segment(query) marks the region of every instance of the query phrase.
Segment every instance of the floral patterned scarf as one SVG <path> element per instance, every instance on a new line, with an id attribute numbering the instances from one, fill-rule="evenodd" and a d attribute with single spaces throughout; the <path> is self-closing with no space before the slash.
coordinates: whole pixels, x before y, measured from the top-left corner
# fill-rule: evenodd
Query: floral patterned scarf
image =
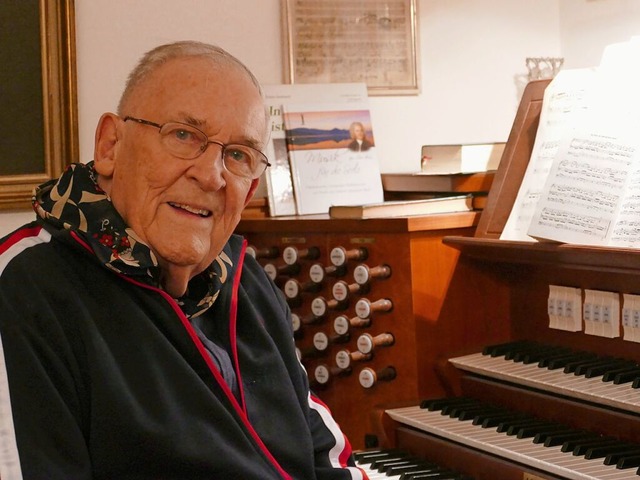
<path id="1" fill-rule="evenodd" d="M 32 202 L 37 215 L 50 225 L 56 228 L 75 232 L 89 244 L 97 258 L 106 268 L 156 287 L 160 287 L 160 270 L 157 259 L 148 246 L 137 237 L 134 231 L 127 226 L 104 191 L 98 186 L 93 162 L 86 164 L 71 164 L 59 178 L 49 181 L 36 188 Z M 232 265 L 228 243 L 211 266 L 190 281 L 187 294 L 176 300 L 188 318 L 198 317 L 214 304 L 223 283 L 227 280 Z"/>

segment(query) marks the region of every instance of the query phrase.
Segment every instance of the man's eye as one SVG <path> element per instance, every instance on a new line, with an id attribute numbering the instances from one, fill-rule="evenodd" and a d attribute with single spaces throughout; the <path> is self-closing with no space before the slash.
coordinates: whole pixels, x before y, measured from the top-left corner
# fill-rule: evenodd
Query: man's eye
<path id="1" fill-rule="evenodd" d="M 231 160 L 240 163 L 250 163 L 250 157 L 248 153 L 242 150 L 232 147 L 231 148 L 227 147 L 225 150 L 225 156 Z"/>
<path id="2" fill-rule="evenodd" d="M 176 140 L 187 143 L 192 142 L 194 141 L 196 137 L 193 132 L 183 129 L 178 129 L 174 130 L 173 135 L 174 136 Z"/>

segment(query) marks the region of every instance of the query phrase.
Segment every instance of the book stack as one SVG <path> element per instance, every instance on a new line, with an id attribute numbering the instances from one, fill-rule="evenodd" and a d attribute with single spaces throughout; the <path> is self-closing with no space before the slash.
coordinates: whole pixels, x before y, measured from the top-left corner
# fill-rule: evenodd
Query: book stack
<path id="1" fill-rule="evenodd" d="M 382 174 L 382 181 L 386 199 L 392 201 L 455 196 L 462 194 L 470 194 L 473 200 L 473 208 L 479 210 L 483 209 L 501 157 L 505 147 L 505 143 L 488 143 L 486 144 L 449 145 L 426 145 L 422 146 L 421 171 L 413 173 L 388 173 Z"/>

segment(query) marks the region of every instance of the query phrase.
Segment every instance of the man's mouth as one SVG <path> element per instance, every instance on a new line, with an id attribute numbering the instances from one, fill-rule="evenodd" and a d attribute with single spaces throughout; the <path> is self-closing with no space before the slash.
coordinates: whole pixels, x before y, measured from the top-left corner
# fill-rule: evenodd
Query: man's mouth
<path id="1" fill-rule="evenodd" d="M 208 210 L 196 208 L 189 206 L 189 205 L 170 202 L 169 203 L 172 207 L 187 211 L 192 214 L 205 218 L 210 216 L 212 213 Z"/>

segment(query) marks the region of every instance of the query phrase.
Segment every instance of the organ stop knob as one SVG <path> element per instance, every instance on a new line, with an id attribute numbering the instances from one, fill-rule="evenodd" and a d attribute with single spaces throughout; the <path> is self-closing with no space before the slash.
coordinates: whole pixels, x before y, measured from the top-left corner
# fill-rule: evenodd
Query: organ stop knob
<path id="1" fill-rule="evenodd" d="M 283 259 L 287 265 L 291 265 L 296 264 L 299 260 L 303 259 L 312 260 L 319 258 L 320 254 L 320 250 L 316 247 L 310 247 L 306 249 L 299 249 L 292 246 L 287 246 L 284 250 L 282 255 Z"/>
<path id="2" fill-rule="evenodd" d="M 359 336 L 357 340 L 357 347 L 360 352 L 364 354 L 371 354 L 375 348 L 385 346 L 389 346 L 393 345 L 395 341 L 394 336 L 390 333 L 383 333 L 375 336 L 375 337 L 367 333 L 366 333 Z"/>
<path id="3" fill-rule="evenodd" d="M 365 388 L 371 388 L 377 383 L 381 381 L 390 381 L 396 378 L 396 371 L 393 366 L 389 366 L 377 371 L 376 371 L 369 367 L 364 368 L 359 374 L 358 380 L 361 386 Z"/>
<path id="4" fill-rule="evenodd" d="M 355 282 L 362 285 L 369 283 L 372 278 L 388 278 L 391 274 L 391 268 L 387 265 L 381 265 L 371 268 L 364 264 L 359 264 L 361 265 L 356 266 L 353 273 Z"/>
<path id="5" fill-rule="evenodd" d="M 367 249 L 363 247 L 354 249 L 348 250 L 343 247 L 336 247 L 331 250 L 330 255 L 330 260 L 333 265 L 337 266 L 341 266 L 346 264 L 348 260 L 363 261 L 368 258 L 368 253 Z"/>

